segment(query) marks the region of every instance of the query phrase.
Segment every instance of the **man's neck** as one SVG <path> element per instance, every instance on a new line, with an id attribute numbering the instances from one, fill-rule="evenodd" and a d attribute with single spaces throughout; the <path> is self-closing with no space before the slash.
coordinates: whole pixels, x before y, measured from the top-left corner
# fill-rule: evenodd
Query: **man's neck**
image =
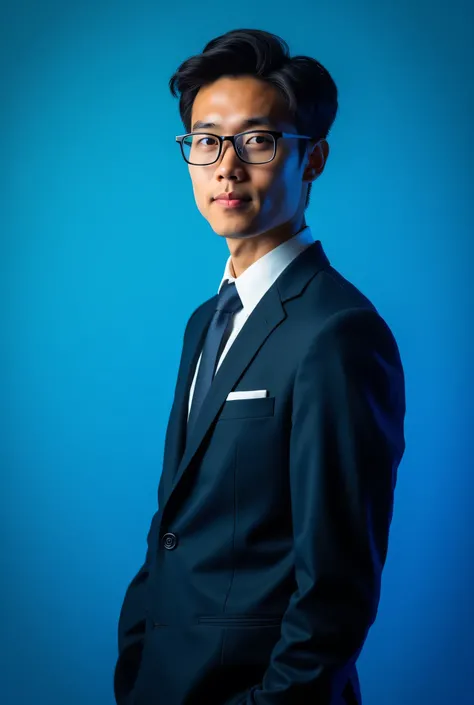
<path id="1" fill-rule="evenodd" d="M 255 262 L 269 252 L 290 239 L 307 227 L 304 217 L 298 229 L 293 228 L 265 233 L 253 238 L 243 239 L 229 239 L 227 240 L 231 254 L 230 270 L 233 277 L 237 278 L 249 267 Z"/>

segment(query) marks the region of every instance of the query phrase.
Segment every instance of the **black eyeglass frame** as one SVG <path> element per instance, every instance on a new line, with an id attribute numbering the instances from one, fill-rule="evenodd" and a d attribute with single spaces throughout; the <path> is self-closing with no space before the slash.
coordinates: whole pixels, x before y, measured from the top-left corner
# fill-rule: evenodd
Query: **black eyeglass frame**
<path id="1" fill-rule="evenodd" d="M 197 166 L 208 166 L 217 162 L 221 155 L 224 140 L 230 140 L 238 157 L 242 162 L 254 165 L 266 164 L 270 162 L 275 158 L 277 149 L 278 139 L 283 138 L 292 138 L 318 141 L 320 138 L 304 135 L 279 131 L 269 130 L 261 129 L 263 130 L 250 130 L 241 132 L 234 135 L 221 136 L 210 132 L 193 132 L 178 136 L 174 140 L 180 144 L 182 156 L 186 163 Z M 243 159 L 239 154 L 236 148 L 235 139 L 244 134 L 262 133 L 271 134 L 274 138 L 274 151 L 271 158 L 263 162 L 253 162 Z M 187 137 L 200 134 L 211 136 L 217 138 L 219 142 L 219 149 L 216 158 L 211 162 L 203 164 L 199 164 L 188 161 L 184 153 L 183 141 Z"/>

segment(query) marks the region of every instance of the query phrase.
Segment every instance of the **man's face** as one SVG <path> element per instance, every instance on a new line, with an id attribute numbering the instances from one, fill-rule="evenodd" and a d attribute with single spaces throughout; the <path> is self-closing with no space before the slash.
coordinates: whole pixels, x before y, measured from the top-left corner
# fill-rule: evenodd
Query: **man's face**
<path id="1" fill-rule="evenodd" d="M 283 138 L 278 140 L 274 161 L 262 164 L 250 164 L 242 162 L 237 156 L 233 146 L 229 141 L 225 142 L 219 159 L 216 163 L 206 166 L 188 165 L 197 207 L 215 232 L 224 237 L 250 237 L 265 233 L 287 223 L 303 213 L 306 190 L 304 182 L 306 159 L 300 165 L 298 144 L 300 140 Z M 220 135 L 233 135 L 244 130 L 261 129 L 272 129 L 296 133 L 295 125 L 290 122 L 282 97 L 274 87 L 268 83 L 250 76 L 236 77 L 223 77 L 199 90 L 193 104 L 191 120 L 191 131 L 212 133 Z M 232 191 L 252 199 L 242 207 L 230 208 L 222 205 L 214 198 L 221 193 Z M 258 116 L 271 121 L 248 127 L 244 120 Z M 214 124 L 206 127 L 193 127 L 197 121 Z"/>

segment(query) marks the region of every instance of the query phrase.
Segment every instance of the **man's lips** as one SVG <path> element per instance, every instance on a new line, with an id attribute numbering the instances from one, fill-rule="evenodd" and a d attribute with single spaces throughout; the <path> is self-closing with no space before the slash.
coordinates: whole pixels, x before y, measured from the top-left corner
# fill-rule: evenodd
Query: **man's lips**
<path id="1" fill-rule="evenodd" d="M 238 207 L 243 206 L 250 202 L 250 199 L 234 199 L 222 198 L 218 198 L 214 201 L 226 208 L 234 208 Z"/>
<path id="2" fill-rule="evenodd" d="M 252 199 L 245 194 L 231 191 L 232 192 L 222 192 L 212 200 L 235 200 L 240 201 L 242 200 L 247 201 Z"/>

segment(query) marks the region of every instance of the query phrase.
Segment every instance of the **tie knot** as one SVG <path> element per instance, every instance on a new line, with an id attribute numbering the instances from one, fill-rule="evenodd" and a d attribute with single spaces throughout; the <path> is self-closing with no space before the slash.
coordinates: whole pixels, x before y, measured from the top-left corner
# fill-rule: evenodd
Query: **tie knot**
<path id="1" fill-rule="evenodd" d="M 218 298 L 216 310 L 234 313 L 243 308 L 243 305 L 238 293 L 234 282 L 226 281 L 221 288 Z"/>

